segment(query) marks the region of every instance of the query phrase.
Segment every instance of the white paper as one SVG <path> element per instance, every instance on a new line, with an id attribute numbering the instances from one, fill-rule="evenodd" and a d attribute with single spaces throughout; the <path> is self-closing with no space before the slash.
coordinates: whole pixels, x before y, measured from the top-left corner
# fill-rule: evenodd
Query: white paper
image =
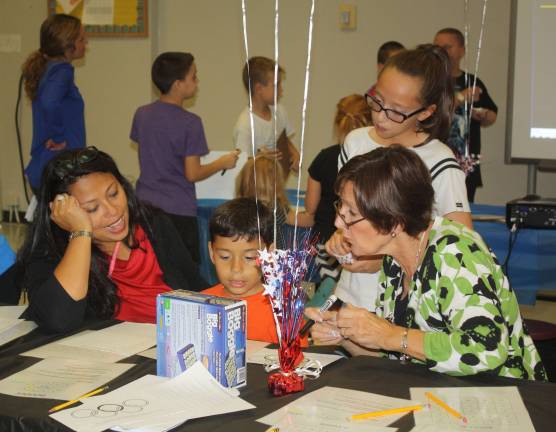
<path id="1" fill-rule="evenodd" d="M 361 430 L 366 430 L 370 427 L 383 427 L 389 425 L 408 413 L 402 413 L 365 420 L 349 420 L 352 415 L 375 411 L 404 407 L 414 405 L 413 401 L 389 397 L 366 392 L 326 386 L 303 396 L 295 401 L 257 421 L 269 425 L 277 425 L 282 432 L 282 425 L 292 427 L 318 427 L 317 431 L 323 431 L 325 427 L 330 428 L 337 428 L 327 430 Z M 302 430 L 313 430 L 311 429 L 298 429 Z M 349 429 L 351 427 L 360 429 Z"/>
<path id="2" fill-rule="evenodd" d="M 225 170 L 224 174 L 220 171 L 204 180 L 195 183 L 196 193 L 197 199 L 233 199 L 235 195 L 235 184 L 236 178 L 247 159 L 247 153 L 241 151 L 236 166 L 232 169 Z M 229 151 L 211 151 L 206 155 L 201 158 L 200 163 L 203 165 L 212 162 L 222 156 L 229 153 Z"/>
<path id="3" fill-rule="evenodd" d="M 43 360 L 0 381 L 0 393 L 16 396 L 66 400 L 74 399 L 105 384 L 131 368 L 134 364 L 115 364 L 69 360 L 52 358 Z"/>
<path id="4" fill-rule="evenodd" d="M 34 322 L 21 319 L 18 318 L 28 306 L 25 305 L 21 306 L 0 306 L 0 345 L 5 344 L 34 330 L 37 326 Z"/>
<path id="5" fill-rule="evenodd" d="M 114 0 L 84 0 L 83 12 L 81 21 L 85 24 L 90 25 L 110 25 L 114 24 Z"/>
<path id="6" fill-rule="evenodd" d="M 152 347 L 156 344 L 156 325 L 148 323 L 139 323 L 126 322 L 99 330 L 91 332 L 82 333 L 58 342 L 66 346 L 83 348 L 93 350 L 105 351 L 111 353 L 120 354 L 125 358 Z"/>
<path id="7" fill-rule="evenodd" d="M 57 2 L 61 7 L 63 11 L 63 13 L 68 14 L 70 14 L 76 6 L 80 4 L 82 0 L 57 0 Z"/>
<path id="8" fill-rule="evenodd" d="M 0 331 L 3 330 L 3 323 L 5 322 L 14 321 L 18 320 L 20 315 L 24 312 L 27 307 L 26 305 L 22 305 L 18 306 L 0 306 Z"/>
<path id="9" fill-rule="evenodd" d="M 271 343 L 263 341 L 249 340 L 248 338 L 246 345 L 246 354 L 248 359 L 250 355 L 254 354 L 264 348 L 270 344 Z"/>
<path id="10" fill-rule="evenodd" d="M 142 356 L 143 357 L 150 358 L 156 360 L 157 358 L 157 348 L 155 347 L 138 353 L 138 355 Z"/>
<path id="11" fill-rule="evenodd" d="M 431 425 L 436 426 L 443 430 L 450 428 L 456 430 L 478 430 L 492 432 L 504 431 L 509 432 L 534 432 L 534 428 L 526 408 L 516 387 L 456 387 L 452 388 L 410 388 L 411 398 L 427 404 L 427 408 L 414 413 L 416 426 Z M 454 417 L 438 405 L 430 401 L 424 394 L 428 391 L 467 418 L 467 423 Z"/>
<path id="12" fill-rule="evenodd" d="M 171 379 L 154 377 L 158 381 L 146 377 L 107 394 L 83 400 L 83 405 L 52 414 L 51 417 L 73 429 L 85 432 L 99 432 L 109 428 L 117 427 L 122 430 L 138 429 L 153 432 L 163 431 L 179 425 L 189 419 L 254 408 L 255 407 L 236 396 L 237 392 L 231 392 L 218 383 L 199 361 L 183 373 Z"/>
<path id="13" fill-rule="evenodd" d="M 92 361 L 96 361 L 108 363 L 115 363 L 129 356 L 125 355 L 92 349 L 68 346 L 56 341 L 36 348 L 23 353 L 20 355 L 44 359 L 49 358 L 59 358 Z"/>
<path id="14" fill-rule="evenodd" d="M 247 351 L 247 362 L 257 364 L 278 363 L 278 349 L 262 348 L 257 347 L 257 350 L 251 352 Z M 321 364 L 324 367 L 344 357 L 334 354 L 325 354 L 309 352 L 303 352 L 304 358 L 304 362 L 307 362 L 311 360 L 318 360 Z M 299 366 L 303 367 L 303 363 Z"/>

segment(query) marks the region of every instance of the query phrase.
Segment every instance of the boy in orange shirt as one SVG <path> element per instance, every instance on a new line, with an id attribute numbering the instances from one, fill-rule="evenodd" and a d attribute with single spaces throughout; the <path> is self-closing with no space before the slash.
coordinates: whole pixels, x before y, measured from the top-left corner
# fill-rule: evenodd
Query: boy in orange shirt
<path id="1" fill-rule="evenodd" d="M 216 209 L 209 223 L 210 240 L 208 245 L 210 257 L 215 267 L 220 284 L 201 292 L 223 297 L 247 300 L 247 339 L 265 341 L 271 343 L 279 343 L 272 308 L 268 297 L 263 295 L 262 274 L 260 268 L 257 264 L 258 250 L 271 247 L 273 238 L 273 216 L 268 207 L 252 198 L 236 198 L 223 204 Z M 306 336 L 302 342 L 302 346 L 307 346 Z"/>

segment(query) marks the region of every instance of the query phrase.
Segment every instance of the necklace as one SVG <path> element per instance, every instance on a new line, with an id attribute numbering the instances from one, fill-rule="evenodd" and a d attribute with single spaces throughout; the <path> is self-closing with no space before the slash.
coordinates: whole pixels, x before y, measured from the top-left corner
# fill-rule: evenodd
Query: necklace
<path id="1" fill-rule="evenodd" d="M 415 274 L 419 266 L 421 255 L 421 250 L 423 245 L 423 241 L 428 230 L 428 228 L 421 233 L 416 254 L 415 267 Z M 407 347 L 407 330 L 405 334 L 405 339 L 402 339 L 402 345 L 404 349 L 400 356 L 400 362 L 404 364 L 408 362 L 410 358 L 410 356 L 404 352 Z M 401 301 L 406 301 L 405 307 L 405 311 L 403 313 L 404 317 L 399 320 L 407 321 L 407 308 L 409 304 L 409 291 L 406 296 L 408 297 Z M 401 272 L 397 290 L 398 291 L 400 290 L 400 286 L 404 278 L 404 272 L 402 268 Z M 402 294 L 398 298 L 398 302 L 403 296 L 403 287 L 402 289 Z M 394 310 L 394 316 L 397 308 L 395 301 Z M 404 327 L 408 324 L 404 321 Z M 408 284 L 412 283 L 409 279 Z"/>

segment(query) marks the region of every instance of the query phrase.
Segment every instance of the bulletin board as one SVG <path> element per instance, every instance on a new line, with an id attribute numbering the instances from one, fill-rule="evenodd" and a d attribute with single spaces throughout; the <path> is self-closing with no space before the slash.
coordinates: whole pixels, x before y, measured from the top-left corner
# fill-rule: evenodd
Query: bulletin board
<path id="1" fill-rule="evenodd" d="M 148 37 L 148 0 L 47 0 L 48 14 L 63 13 L 69 14 L 78 18 L 81 20 L 85 31 L 88 37 Z"/>

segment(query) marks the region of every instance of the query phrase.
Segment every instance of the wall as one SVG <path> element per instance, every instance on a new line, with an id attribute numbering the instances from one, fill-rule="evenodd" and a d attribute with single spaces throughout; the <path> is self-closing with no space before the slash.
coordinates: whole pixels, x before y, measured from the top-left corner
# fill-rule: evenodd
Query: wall
<path id="1" fill-rule="evenodd" d="M 128 176 L 138 177 L 137 155 L 128 138 L 131 119 L 136 106 L 150 102 L 152 95 L 149 73 L 152 56 L 166 50 L 190 51 L 195 55 L 200 79 L 200 93 L 187 106 L 203 118 L 209 144 L 212 149 L 227 149 L 232 147 L 231 132 L 238 115 L 247 102 L 239 75 L 245 58 L 241 18 L 241 1 L 215 0 L 192 1 L 174 0 L 150 1 L 153 17 L 150 39 L 91 39 L 85 61 L 76 66 L 77 81 L 86 102 L 86 118 L 89 143 L 111 153 Z M 322 147 L 333 144 L 331 126 L 336 102 L 345 95 L 366 90 L 376 79 L 375 62 L 376 50 L 383 41 L 396 39 L 408 46 L 431 41 L 437 29 L 448 26 L 464 28 L 464 0 L 423 0 L 416 2 L 401 0 L 361 0 L 348 2 L 357 5 L 357 30 L 341 32 L 338 27 L 338 0 L 317 1 L 314 25 L 312 60 L 305 140 L 304 158 L 306 167 Z M 502 204 L 526 193 L 526 169 L 522 165 L 504 165 L 509 27 L 508 0 L 490 0 L 488 6 L 479 73 L 499 107 L 499 116 L 495 125 L 483 131 L 483 167 L 485 187 L 477 192 L 477 202 Z M 46 2 L 34 0 L 0 0 L 0 32 L 23 34 L 22 52 L 18 54 L 0 53 L 2 76 L 0 92 L 3 103 L 0 109 L 0 132 L 2 151 L 0 183 L 0 199 L 4 208 L 14 200 L 24 201 L 17 161 L 13 116 L 19 67 L 27 54 L 37 47 L 38 29 L 45 16 Z M 297 131 L 295 142 L 299 146 L 301 134 L 301 112 L 307 44 L 309 0 L 281 0 L 280 5 L 280 61 L 287 73 L 283 102 Z M 248 0 L 247 4 L 249 55 L 274 56 L 274 1 Z M 482 1 L 473 1 L 469 11 L 470 35 L 469 64 L 474 64 L 482 14 Z M 538 194 L 556 197 L 555 173 L 538 173 Z M 31 136 L 30 110 L 26 102 L 23 111 L 23 140 L 26 162 Z M 301 183 L 303 188 L 307 179 L 304 175 Z"/>

